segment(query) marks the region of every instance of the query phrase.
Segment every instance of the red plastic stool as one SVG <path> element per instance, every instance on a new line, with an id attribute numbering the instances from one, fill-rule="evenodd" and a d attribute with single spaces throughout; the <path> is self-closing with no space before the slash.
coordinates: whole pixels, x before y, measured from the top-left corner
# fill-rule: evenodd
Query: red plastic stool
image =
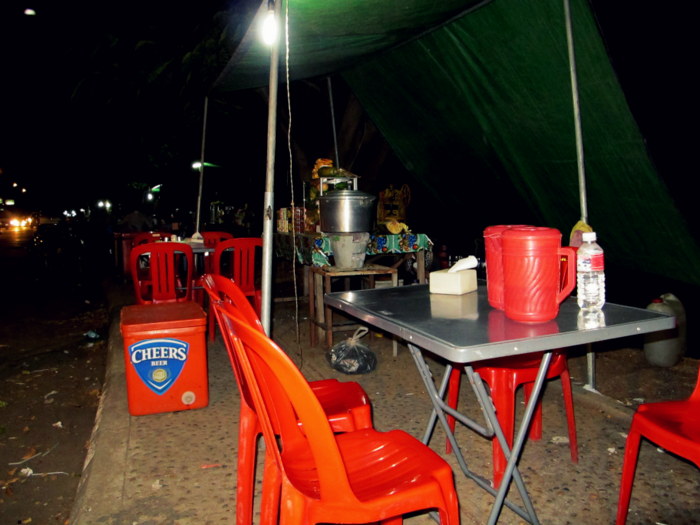
<path id="1" fill-rule="evenodd" d="M 473 368 L 489 386 L 497 417 L 509 447 L 513 444 L 515 420 L 515 394 L 518 387 L 523 384 L 526 403 L 529 398 L 538 372 L 542 354 L 537 354 L 519 357 L 505 358 L 486 361 Z M 564 353 L 554 351 L 546 379 L 561 377 L 563 395 L 565 404 L 570 445 L 571 458 L 574 463 L 578 463 L 578 452 L 572 391 L 566 357 Z M 493 448 L 493 486 L 498 488 L 504 473 L 507 461 L 495 436 L 492 440 Z M 462 367 L 454 367 L 449 380 L 447 399 L 447 405 L 456 410 L 462 371 Z M 533 440 L 541 440 L 542 430 L 542 409 L 540 400 L 536 407 L 529 432 L 529 438 Z M 455 429 L 455 419 L 448 414 L 447 418 L 451 431 Z M 451 446 L 447 441 L 446 452 L 451 453 Z"/>

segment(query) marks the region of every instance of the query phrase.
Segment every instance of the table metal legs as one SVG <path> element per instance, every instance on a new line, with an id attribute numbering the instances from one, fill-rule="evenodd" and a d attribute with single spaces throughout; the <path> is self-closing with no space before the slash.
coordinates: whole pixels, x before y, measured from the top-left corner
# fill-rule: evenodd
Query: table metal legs
<path id="1" fill-rule="evenodd" d="M 444 401 L 452 365 L 448 364 L 438 391 L 432 375 L 420 349 L 409 343 L 408 347 L 431 399 L 433 408 L 423 440 L 425 444 L 429 443 L 437 420 L 439 420 L 452 447 L 463 473 L 496 498 L 488 521 L 489 525 L 495 524 L 504 505 L 532 524 L 539 524 L 536 513 L 517 466 L 540 394 L 545 381 L 552 355 L 550 351 L 544 353 L 532 392 L 527 404 L 521 424 L 514 441 L 512 451 L 508 445 L 496 415 L 491 398 L 487 392 L 481 379 L 471 366 L 465 366 L 465 371 L 486 419 L 487 427 L 483 426 L 448 406 Z M 496 436 L 508 461 L 500 487 L 497 492 L 491 485 L 489 481 L 471 471 L 468 467 L 454 436 L 447 422 L 446 413 L 483 436 L 489 438 Z M 523 501 L 524 509 L 505 498 L 513 480 Z"/>
<path id="2" fill-rule="evenodd" d="M 592 344 L 588 342 L 587 347 L 587 381 L 586 385 L 591 389 L 596 390 L 596 372 L 595 363 L 596 355 L 592 348 Z"/>

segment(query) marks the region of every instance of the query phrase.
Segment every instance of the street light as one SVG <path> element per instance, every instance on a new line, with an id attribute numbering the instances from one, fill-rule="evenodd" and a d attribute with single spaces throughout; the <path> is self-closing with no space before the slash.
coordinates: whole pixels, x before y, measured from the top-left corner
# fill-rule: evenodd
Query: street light
<path id="1" fill-rule="evenodd" d="M 277 18 L 275 11 L 274 0 L 268 0 L 267 11 L 260 25 L 260 36 L 263 43 L 270 47 L 277 43 L 279 35 L 279 30 Z"/>
<path id="2" fill-rule="evenodd" d="M 196 161 L 192 163 L 192 169 L 197 170 L 198 170 L 203 167 L 220 167 L 222 166 L 206 162 Z"/>

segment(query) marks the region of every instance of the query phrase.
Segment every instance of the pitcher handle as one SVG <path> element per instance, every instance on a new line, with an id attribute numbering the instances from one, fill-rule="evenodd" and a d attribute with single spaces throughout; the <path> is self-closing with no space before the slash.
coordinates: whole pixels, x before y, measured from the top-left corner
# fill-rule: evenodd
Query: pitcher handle
<path id="1" fill-rule="evenodd" d="M 571 294 L 576 284 L 576 251 L 570 247 L 560 247 L 558 252 L 560 257 L 566 257 L 567 259 L 566 278 L 563 289 L 559 293 L 557 297 L 557 304 L 559 304 Z"/>

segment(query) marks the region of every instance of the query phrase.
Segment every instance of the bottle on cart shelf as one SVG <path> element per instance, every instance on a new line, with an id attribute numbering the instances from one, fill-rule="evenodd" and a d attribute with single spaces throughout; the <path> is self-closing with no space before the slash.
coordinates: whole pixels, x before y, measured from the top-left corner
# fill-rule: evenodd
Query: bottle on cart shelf
<path id="1" fill-rule="evenodd" d="M 585 312 L 593 312 L 600 311 L 605 303 L 604 252 L 597 242 L 596 232 L 584 232 L 582 236 L 583 241 L 577 252 L 577 301 L 580 308 Z"/>

